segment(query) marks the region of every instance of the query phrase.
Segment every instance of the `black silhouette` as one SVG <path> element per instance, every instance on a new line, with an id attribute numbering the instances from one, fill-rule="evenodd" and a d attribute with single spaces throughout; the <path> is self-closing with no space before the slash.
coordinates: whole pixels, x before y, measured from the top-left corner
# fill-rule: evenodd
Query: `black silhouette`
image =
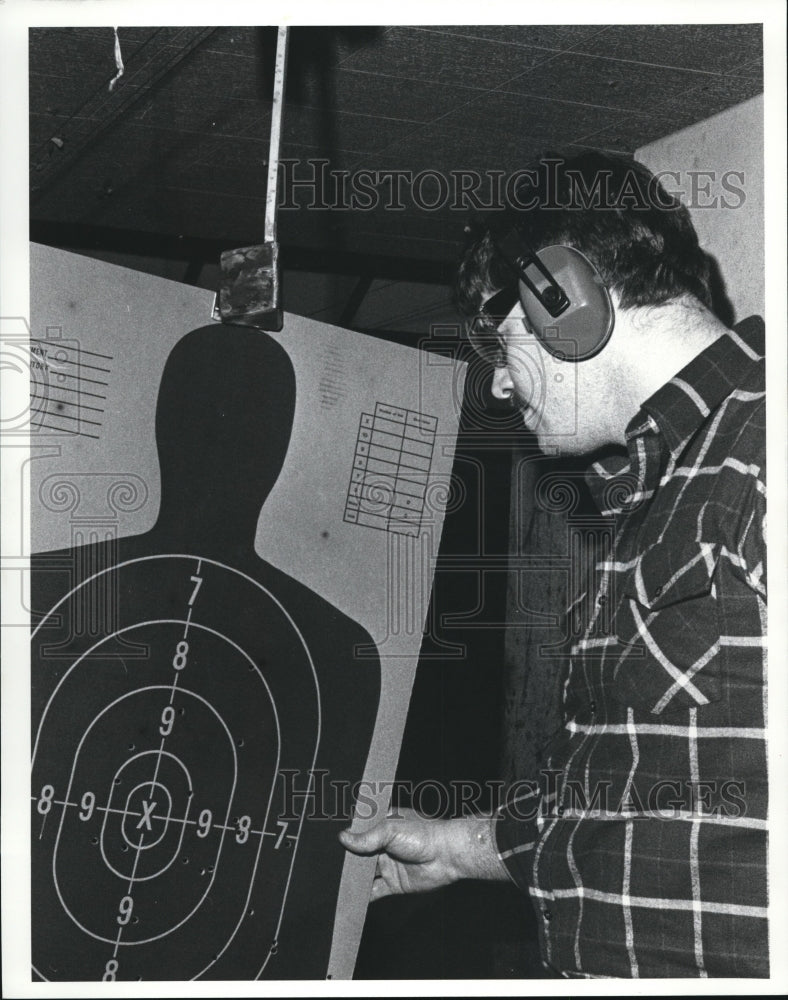
<path id="1" fill-rule="evenodd" d="M 33 961 L 36 974 L 45 980 L 325 978 L 344 853 L 335 834 L 350 821 L 354 802 L 350 787 L 362 777 L 378 707 L 381 668 L 367 632 L 312 591 L 257 557 L 253 548 L 259 512 L 280 471 L 288 446 L 297 390 L 289 356 L 271 337 L 258 331 L 215 324 L 189 333 L 170 353 L 160 387 L 156 426 L 161 472 L 161 509 L 152 531 L 32 557 L 32 837 Z"/>

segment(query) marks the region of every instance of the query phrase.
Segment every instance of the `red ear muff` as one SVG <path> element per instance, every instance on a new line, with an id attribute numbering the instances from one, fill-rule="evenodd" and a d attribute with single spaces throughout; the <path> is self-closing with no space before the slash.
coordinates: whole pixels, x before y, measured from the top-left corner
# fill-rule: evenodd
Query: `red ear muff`
<path id="1" fill-rule="evenodd" d="M 561 359 L 574 362 L 584 361 L 600 352 L 608 341 L 614 327 L 614 314 L 609 292 L 597 269 L 582 252 L 571 246 L 555 245 L 540 249 L 536 254 L 542 266 L 521 257 L 519 262 L 520 278 L 519 284 L 520 298 L 528 324 L 548 352 Z M 557 310 L 553 301 L 562 293 L 567 302 L 561 301 Z M 552 278 L 552 283 L 545 277 L 545 269 Z"/>

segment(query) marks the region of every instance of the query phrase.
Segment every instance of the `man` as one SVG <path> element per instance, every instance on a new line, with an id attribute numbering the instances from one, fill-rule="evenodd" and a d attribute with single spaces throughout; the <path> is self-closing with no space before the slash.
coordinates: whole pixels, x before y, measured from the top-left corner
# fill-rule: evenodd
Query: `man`
<path id="1" fill-rule="evenodd" d="M 518 207 L 483 227 L 459 267 L 459 300 L 466 313 L 483 317 L 472 326 L 473 340 L 494 362 L 493 394 L 515 405 L 542 447 L 589 456 L 588 484 L 603 513 L 615 520 L 614 551 L 596 563 L 593 590 L 574 599 L 585 620 L 579 641 L 569 644 L 562 687 L 564 725 L 545 772 L 511 789 L 495 815 L 431 821 L 410 813 L 340 837 L 348 850 L 379 856 L 372 897 L 437 888 L 462 878 L 511 879 L 534 899 L 544 962 L 564 976 L 768 976 L 766 852 L 765 475 L 764 335 L 760 319 L 729 329 L 711 312 L 708 265 L 686 210 L 646 169 L 632 161 L 590 152 L 571 159 L 544 158 L 518 191 Z M 557 273 L 534 262 L 532 251 L 557 246 L 571 249 L 541 253 Z M 582 276 L 580 293 L 573 287 L 575 263 Z M 583 289 L 600 300 L 586 309 Z"/>

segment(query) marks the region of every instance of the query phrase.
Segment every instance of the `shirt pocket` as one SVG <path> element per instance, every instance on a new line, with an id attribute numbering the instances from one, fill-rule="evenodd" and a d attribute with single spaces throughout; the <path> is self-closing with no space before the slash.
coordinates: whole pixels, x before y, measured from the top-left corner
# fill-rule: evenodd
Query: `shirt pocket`
<path id="1" fill-rule="evenodd" d="M 621 584 L 621 600 L 616 613 L 615 628 L 619 643 L 619 656 L 612 674 L 612 695 L 619 701 L 660 715 L 680 708 L 701 707 L 719 699 L 721 695 L 719 614 L 716 597 L 715 578 L 719 547 L 705 543 L 677 544 L 673 541 L 657 543 L 645 551 Z"/>

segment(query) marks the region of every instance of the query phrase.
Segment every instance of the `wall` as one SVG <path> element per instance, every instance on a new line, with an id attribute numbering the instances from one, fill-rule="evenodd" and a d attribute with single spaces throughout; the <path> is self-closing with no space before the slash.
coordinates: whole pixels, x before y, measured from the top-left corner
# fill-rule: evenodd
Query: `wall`
<path id="1" fill-rule="evenodd" d="M 635 157 L 653 171 L 672 171 L 678 174 L 679 182 L 671 189 L 685 192 L 682 200 L 688 205 L 703 247 L 716 258 L 728 297 L 733 307 L 734 322 L 754 313 L 764 314 L 764 280 L 763 97 L 759 96 L 637 150 Z"/>

